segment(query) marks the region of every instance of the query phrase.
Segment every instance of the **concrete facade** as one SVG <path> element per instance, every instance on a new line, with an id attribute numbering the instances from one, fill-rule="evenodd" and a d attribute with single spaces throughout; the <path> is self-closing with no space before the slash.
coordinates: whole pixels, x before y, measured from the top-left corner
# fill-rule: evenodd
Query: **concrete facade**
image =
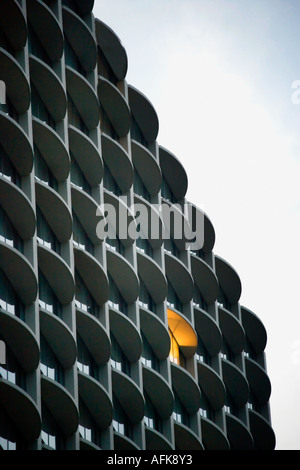
<path id="1" fill-rule="evenodd" d="M 271 426 L 269 404 L 271 389 L 265 362 L 266 331 L 258 316 L 240 304 L 241 282 L 233 267 L 214 253 L 215 232 L 209 217 L 185 198 L 188 178 L 179 159 L 157 142 L 159 121 L 154 108 L 146 96 L 126 82 L 127 54 L 117 35 L 99 19 L 93 18 L 93 0 L 7 0 L 0 3 L 0 80 L 5 84 L 6 98 L 0 105 L 0 339 L 2 354 L 0 364 L 0 445 L 3 449 L 110 450 L 274 450 L 275 437 Z M 141 236 L 136 205 L 143 207 L 158 231 Z M 177 239 L 172 225 L 166 237 L 166 213 L 159 209 L 174 207 L 174 217 L 183 229 L 183 237 Z M 188 244 L 193 225 L 193 214 L 198 217 L 198 246 Z M 123 237 L 122 231 L 134 228 L 140 237 Z M 115 219 L 107 208 L 115 211 Z"/>

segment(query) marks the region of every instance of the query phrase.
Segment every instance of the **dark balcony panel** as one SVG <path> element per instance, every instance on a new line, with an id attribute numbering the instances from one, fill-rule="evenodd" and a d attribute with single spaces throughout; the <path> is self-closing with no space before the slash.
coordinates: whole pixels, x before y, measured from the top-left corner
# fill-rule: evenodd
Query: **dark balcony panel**
<path id="1" fill-rule="evenodd" d="M 28 0 L 27 5 L 28 17 L 34 29 L 50 59 L 54 62 L 58 61 L 62 57 L 63 51 L 63 44 L 64 42 L 63 33 L 58 21 L 49 7 L 41 0 Z"/>
<path id="2" fill-rule="evenodd" d="M 128 61 L 126 51 L 122 44 L 120 40 L 111 28 L 98 19 L 96 19 L 96 36 L 98 44 L 101 49 L 114 73 L 119 80 L 123 80 L 126 76 L 128 65 Z"/>

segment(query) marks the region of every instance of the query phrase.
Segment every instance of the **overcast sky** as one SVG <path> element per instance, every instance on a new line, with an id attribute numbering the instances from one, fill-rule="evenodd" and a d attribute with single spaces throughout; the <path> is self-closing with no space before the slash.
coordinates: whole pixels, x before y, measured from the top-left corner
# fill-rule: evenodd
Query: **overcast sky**
<path id="1" fill-rule="evenodd" d="M 95 0 L 94 14 L 112 28 L 120 38 L 127 52 L 129 64 L 127 81 L 145 94 L 156 108 L 160 125 L 158 143 L 173 152 L 181 161 L 187 173 L 189 182 L 187 198 L 206 211 L 216 230 L 215 253 L 228 261 L 239 273 L 243 287 L 241 303 L 256 313 L 262 320 L 268 333 L 267 366 L 272 385 L 271 406 L 272 422 L 276 437 L 278 450 L 300 450 L 300 302 L 298 298 L 300 287 L 300 105 L 300 94 L 293 86 L 300 86 L 300 0 Z"/>

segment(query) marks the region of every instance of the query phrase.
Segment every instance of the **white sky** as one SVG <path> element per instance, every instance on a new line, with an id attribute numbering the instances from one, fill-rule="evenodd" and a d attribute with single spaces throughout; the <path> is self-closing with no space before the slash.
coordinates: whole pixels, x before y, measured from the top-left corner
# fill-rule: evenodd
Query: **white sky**
<path id="1" fill-rule="evenodd" d="M 216 229 L 216 241 L 214 252 L 227 260 L 239 273 L 243 288 L 241 303 L 255 312 L 263 322 L 268 332 L 267 357 L 268 373 L 272 382 L 271 410 L 273 427 L 276 434 L 278 450 L 300 450 L 300 310 L 298 300 L 300 273 L 300 104 L 292 103 L 292 83 L 300 78 L 300 4 L 298 0 L 95 0 L 94 14 L 112 28 L 120 38 L 127 52 L 129 64 L 127 82 L 140 90 L 149 98 L 157 112 L 160 124 L 158 143 L 173 152 L 181 161 L 187 173 L 189 182 L 187 198 L 206 211 Z"/>

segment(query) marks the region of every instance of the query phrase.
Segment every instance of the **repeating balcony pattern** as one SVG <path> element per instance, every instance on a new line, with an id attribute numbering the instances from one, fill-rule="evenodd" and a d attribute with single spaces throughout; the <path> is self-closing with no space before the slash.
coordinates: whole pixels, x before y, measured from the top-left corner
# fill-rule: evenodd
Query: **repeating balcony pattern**
<path id="1" fill-rule="evenodd" d="M 6 83 L 6 103 L 0 105 L 0 341 L 6 345 L 6 364 L 0 364 L 0 449 L 15 450 L 271 450 L 275 448 L 275 437 L 271 424 L 269 405 L 271 386 L 266 370 L 266 331 L 258 316 L 240 303 L 242 284 L 232 265 L 214 253 L 215 231 L 208 215 L 186 199 L 188 177 L 180 160 L 157 142 L 159 120 L 153 105 L 145 95 L 126 82 L 128 62 L 126 51 L 117 35 L 93 13 L 94 0 L 7 0 L 0 3 L 0 79 Z M 195 231 L 192 213 L 202 222 L 196 239 L 199 246 L 191 244 Z M 144 207 L 147 223 L 144 227 L 137 207 Z M 180 238 L 171 222 L 174 218 L 182 229 Z"/>

